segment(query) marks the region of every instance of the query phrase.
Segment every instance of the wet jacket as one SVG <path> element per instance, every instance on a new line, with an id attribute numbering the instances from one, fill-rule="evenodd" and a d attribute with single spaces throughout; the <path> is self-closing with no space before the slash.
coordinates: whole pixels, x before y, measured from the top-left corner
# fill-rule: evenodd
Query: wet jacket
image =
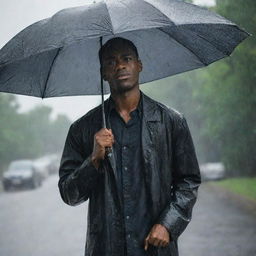
<path id="1" fill-rule="evenodd" d="M 142 146 L 144 171 L 148 201 L 152 223 L 148 228 L 148 233 L 153 225 L 158 223 L 164 225 L 170 233 L 172 240 L 167 247 L 161 248 L 150 246 L 147 255 L 162 256 L 178 256 L 177 239 L 191 220 L 192 209 L 195 203 L 197 195 L 197 190 L 201 182 L 199 169 L 191 136 L 185 118 L 177 112 L 172 110 L 142 94 L 143 115 L 142 120 Z M 85 252 L 85 256 L 125 256 L 124 224 L 121 209 L 121 201 L 117 192 L 117 172 L 114 154 L 109 155 L 103 162 L 100 169 L 96 170 L 92 164 L 90 157 L 93 147 L 94 134 L 102 128 L 102 116 L 100 105 L 72 124 L 68 133 L 62 157 L 59 173 L 59 188 L 61 196 L 65 203 L 74 206 L 89 199 L 89 203 Z M 109 100 L 105 100 L 105 109 L 107 120 L 107 127 L 111 128 L 109 120 Z"/>

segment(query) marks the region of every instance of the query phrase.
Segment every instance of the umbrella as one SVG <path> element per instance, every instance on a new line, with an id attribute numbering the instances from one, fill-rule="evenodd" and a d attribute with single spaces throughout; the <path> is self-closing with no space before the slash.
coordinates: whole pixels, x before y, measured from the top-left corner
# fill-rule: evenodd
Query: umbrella
<path id="1" fill-rule="evenodd" d="M 65 9 L 48 18 L 33 24 L 25 29 L 8 42 L 0 51 L 0 91 L 34 96 L 43 98 L 61 96 L 102 94 L 102 100 L 104 95 L 110 91 L 104 84 L 100 75 L 100 66 L 97 53 L 102 44 L 112 37 L 123 37 L 133 41 L 139 50 L 139 54 L 143 64 L 143 71 L 140 77 L 140 83 L 144 83 L 208 65 L 213 62 L 230 55 L 236 46 L 246 38 L 249 34 L 230 21 L 206 9 L 178 0 L 103 0 L 83 6 Z"/>

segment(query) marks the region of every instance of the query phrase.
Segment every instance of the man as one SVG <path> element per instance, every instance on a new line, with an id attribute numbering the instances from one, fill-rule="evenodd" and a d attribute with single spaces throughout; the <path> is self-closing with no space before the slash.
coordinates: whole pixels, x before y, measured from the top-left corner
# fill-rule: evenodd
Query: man
<path id="1" fill-rule="evenodd" d="M 111 98 L 105 101 L 105 110 L 108 129 L 101 129 L 102 118 L 100 105 L 72 124 L 67 137 L 61 161 L 59 187 L 62 198 L 68 205 L 76 205 L 89 199 L 87 238 L 85 252 L 85 256 L 141 256 L 145 255 L 172 256 L 178 255 L 177 239 L 186 227 L 190 220 L 200 181 L 200 174 L 191 136 L 185 119 L 178 113 L 149 98 L 139 90 L 139 75 L 142 70 L 142 64 L 136 48 L 132 42 L 122 38 L 115 38 L 110 40 L 100 49 L 99 54 L 102 78 L 110 84 Z"/>

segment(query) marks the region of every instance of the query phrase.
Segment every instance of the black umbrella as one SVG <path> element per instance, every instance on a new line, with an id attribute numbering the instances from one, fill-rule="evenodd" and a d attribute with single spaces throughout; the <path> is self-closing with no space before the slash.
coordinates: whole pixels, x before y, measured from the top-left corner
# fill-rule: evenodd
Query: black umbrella
<path id="1" fill-rule="evenodd" d="M 104 94 L 109 92 L 108 86 L 103 86 L 103 82 L 100 76 L 100 66 L 98 58 L 98 51 L 102 44 L 112 37 L 118 36 L 126 38 L 134 42 L 138 49 L 140 57 L 143 63 L 143 71 L 140 77 L 140 83 L 144 83 L 208 65 L 213 62 L 230 55 L 236 46 L 248 36 L 247 32 L 238 28 L 236 24 L 218 15 L 203 8 L 177 0 L 104 0 L 85 6 L 65 9 L 57 13 L 49 19 L 45 19 L 31 25 L 18 34 L 3 47 L 0 52 L 0 91 L 34 96 L 43 98 L 61 96 L 102 94 L 102 99 Z"/>

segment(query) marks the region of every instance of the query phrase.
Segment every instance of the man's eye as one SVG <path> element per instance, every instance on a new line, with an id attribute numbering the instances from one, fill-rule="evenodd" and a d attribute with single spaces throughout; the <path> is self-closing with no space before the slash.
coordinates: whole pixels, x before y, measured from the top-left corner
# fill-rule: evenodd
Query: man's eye
<path id="1" fill-rule="evenodd" d="M 115 65 L 115 61 L 114 60 L 110 60 L 106 62 L 106 65 L 109 66 L 114 66 Z"/>
<path id="2" fill-rule="evenodd" d="M 125 57 L 125 61 L 129 62 L 130 61 L 132 60 L 132 57 Z"/>

